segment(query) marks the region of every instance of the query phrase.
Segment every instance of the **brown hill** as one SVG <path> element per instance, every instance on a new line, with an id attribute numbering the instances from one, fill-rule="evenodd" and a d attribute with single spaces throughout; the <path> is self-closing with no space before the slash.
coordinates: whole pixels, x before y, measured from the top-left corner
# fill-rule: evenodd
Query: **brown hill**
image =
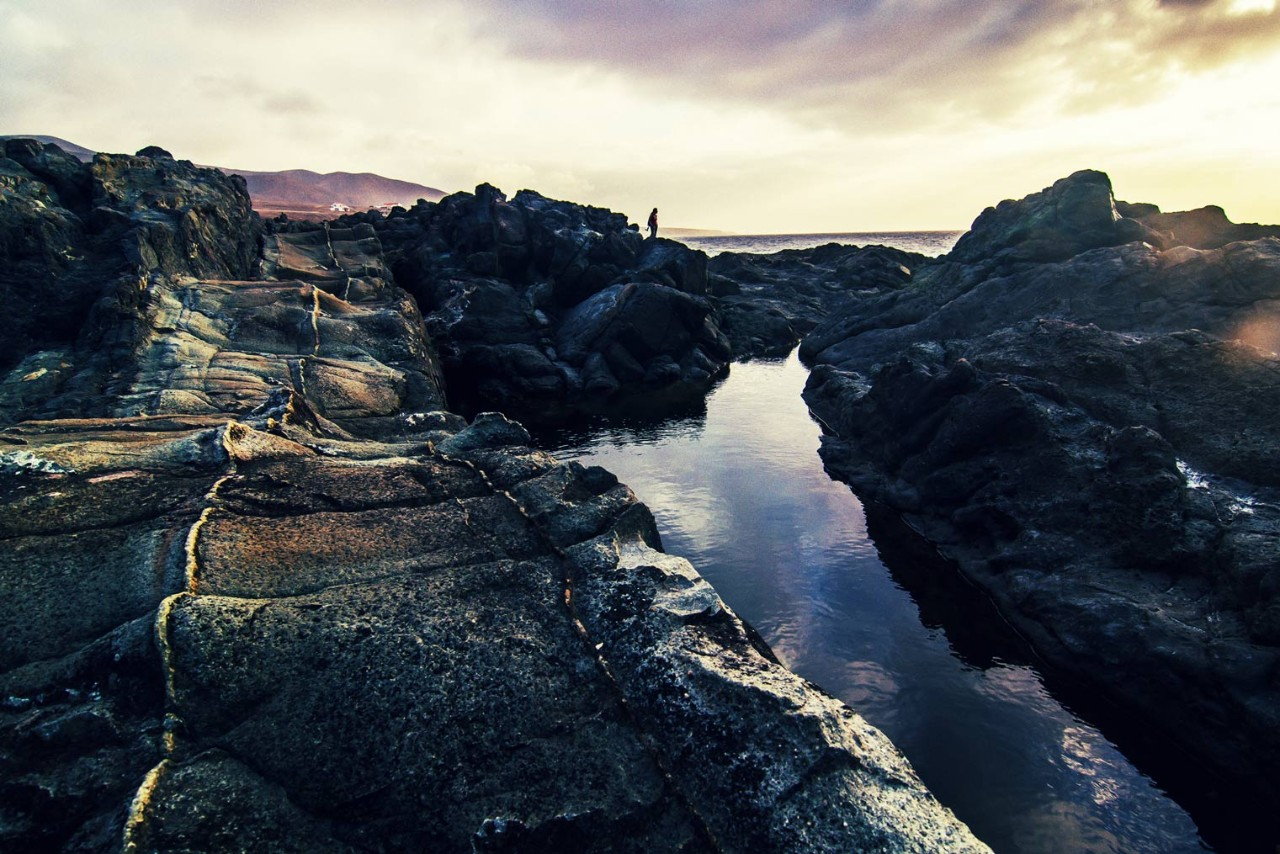
<path id="1" fill-rule="evenodd" d="M 256 171 L 215 167 L 228 174 L 238 174 L 244 177 L 255 209 L 264 216 L 272 216 L 283 212 L 296 219 L 328 219 L 343 211 L 335 205 L 355 210 L 398 205 L 410 207 L 419 199 L 438 200 L 446 194 L 441 190 L 411 182 L 388 178 L 372 173 L 333 172 L 324 174 L 302 169 L 279 171 Z M 91 160 L 95 151 L 60 138 L 47 135 L 0 135 L 0 140 L 22 137 L 56 145 L 85 163 Z"/>
<path id="2" fill-rule="evenodd" d="M 301 169 L 271 172 L 230 169 L 219 167 L 223 172 L 238 174 L 245 178 L 254 206 L 261 212 L 319 207 L 327 211 L 331 205 L 340 204 L 358 210 L 388 205 L 412 206 L 419 198 L 436 201 L 446 194 L 435 188 L 369 173 L 336 172 L 323 174 Z"/>

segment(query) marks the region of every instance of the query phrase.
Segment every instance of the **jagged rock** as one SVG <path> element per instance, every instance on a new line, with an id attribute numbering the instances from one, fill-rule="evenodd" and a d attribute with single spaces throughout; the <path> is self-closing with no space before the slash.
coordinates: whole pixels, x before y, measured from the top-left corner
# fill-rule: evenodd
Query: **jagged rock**
<path id="1" fill-rule="evenodd" d="M 598 406 L 629 394 L 703 389 L 727 364 L 729 352 L 712 305 L 704 299 L 708 291 L 707 256 L 671 240 L 644 240 L 621 214 L 549 199 L 525 189 L 509 201 L 498 189 L 482 184 L 474 194 L 456 194 L 375 225 L 396 256 L 396 278 L 416 296 L 440 350 L 448 383 L 468 409 L 496 406 L 531 419 Z M 595 321 L 608 312 L 607 332 Z"/>
<path id="2" fill-rule="evenodd" d="M 899 291 L 855 297 L 805 339 L 800 354 L 815 364 L 804 396 L 831 434 L 823 440 L 827 469 L 853 484 L 863 499 L 891 506 L 984 590 L 1053 667 L 1089 684 L 1141 722 L 1148 739 L 1192 754 L 1233 798 L 1273 798 L 1280 789 L 1280 691 L 1270 674 L 1280 671 L 1277 586 L 1262 554 L 1280 543 L 1280 476 L 1274 460 L 1280 432 L 1257 404 L 1280 396 L 1275 307 L 1280 296 L 1280 242 L 1271 237 L 1200 251 L 1171 235 L 1159 242 L 1123 223 L 1101 173 L 1078 173 L 1039 194 L 986 211 L 952 254 L 916 271 L 913 283 Z M 1122 205 L 1125 214 L 1153 224 L 1156 214 L 1141 205 Z"/>
<path id="3" fill-rule="evenodd" d="M 9 418 L 44 416 L 0 428 L 0 814 L 0 848 L 16 850 L 848 851 L 986 851 L 926 790 L 891 744 L 847 708 L 784 669 L 685 561 L 662 554 L 653 516 L 610 473 L 529 450 L 525 428 L 494 412 L 467 422 L 446 411 L 426 329 L 410 299 L 386 278 L 379 237 L 366 226 L 274 230 L 266 239 L 259 280 L 190 278 L 204 264 L 237 275 L 243 230 L 210 212 L 191 231 L 210 251 L 175 269 L 167 261 L 181 227 L 146 206 L 156 199 L 204 199 L 226 185 L 152 151 L 153 158 L 98 157 L 94 167 L 112 230 L 148 218 L 160 229 L 134 234 L 153 250 L 156 266 L 107 283 L 75 346 L 25 352 L 0 389 Z M 711 337 L 704 298 L 651 284 L 633 284 L 638 309 L 684 317 Z M 457 224 L 502 265 L 517 257 L 519 227 L 500 209 L 487 232 Z M 665 383 L 684 369 L 645 329 L 610 340 L 658 353 L 639 367 Z"/>
<path id="4" fill-rule="evenodd" d="M 177 161 L 161 152 L 159 157 L 98 154 L 91 163 L 94 209 L 105 208 L 128 215 L 129 231 L 121 239 L 127 259 L 143 271 L 159 271 L 171 276 L 216 279 L 243 279 L 252 277 L 259 253 L 260 223 L 253 211 L 243 178 L 192 165 L 189 161 Z"/>
<path id="5" fill-rule="evenodd" d="M 967 233 L 961 237 L 949 255 L 950 260 L 961 263 L 998 263 L 1063 261 L 1089 249 L 1114 246 L 1135 241 L 1145 241 L 1162 248 L 1161 236 L 1138 221 L 1124 217 L 1117 211 L 1108 176 L 1098 171 L 1084 170 L 1060 180 L 1049 188 L 1018 201 L 1007 200 L 982 212 Z"/>
<path id="6" fill-rule="evenodd" d="M 68 365 L 64 351 L 46 351 L 39 366 L 29 360 L 18 366 L 0 388 L 0 411 L 16 417 L 121 416 L 139 414 L 246 413 L 267 403 L 278 391 L 292 389 L 304 397 L 320 416 L 340 424 L 354 419 L 367 428 L 377 423 L 393 427 L 400 411 L 437 408 L 445 401 L 438 366 L 424 337 L 415 304 L 379 277 L 360 277 L 364 271 L 383 272 L 377 266 L 351 260 L 334 240 L 330 260 L 343 278 L 338 291 L 352 296 L 354 303 L 321 289 L 337 280 L 289 281 L 177 281 L 159 276 L 140 284 L 125 283 L 99 302 L 80 338 L 78 358 Z M 275 235 L 270 240 L 280 254 L 299 255 L 289 248 L 292 235 Z M 42 364 L 54 363 L 56 374 Z"/>
<path id="7" fill-rule="evenodd" d="M 1256 240 L 1265 237 L 1280 237 L 1280 226 L 1267 226 L 1255 224 L 1237 224 L 1230 221 L 1221 206 L 1211 205 L 1193 211 L 1162 213 L 1157 209 L 1138 212 L 1136 218 L 1154 230 L 1168 234 L 1172 244 L 1189 246 L 1198 249 L 1216 249 L 1235 241 Z"/>
<path id="8" fill-rule="evenodd" d="M 1280 350 L 1280 314 L 1274 301 L 1275 283 L 1280 279 L 1280 239 L 1270 238 L 1203 251 L 1182 246 L 1163 251 L 1141 242 L 1083 252 L 1065 261 L 1026 264 L 1016 272 L 993 272 L 987 261 L 960 264 L 950 255 L 917 271 L 911 287 L 887 293 L 856 296 L 838 313 L 814 329 L 804 340 L 800 355 L 806 360 L 837 364 L 853 361 L 863 364 L 896 354 L 922 340 L 937 341 L 988 334 L 1020 320 L 1042 318 L 1062 319 L 1124 333 L 1170 333 L 1194 327 L 1224 338 L 1251 337 L 1252 342 L 1269 350 Z"/>
<path id="9" fill-rule="evenodd" d="M 53 145 L 40 146 L 32 140 L 10 139 L 5 142 L 6 159 L 0 160 L 0 297 L 9 308 L 8 332 L 0 346 L 0 368 L 7 369 L 34 349 L 69 346 L 80 335 L 96 303 L 153 276 L 234 279 L 250 278 L 257 262 L 261 227 L 252 209 L 242 180 L 167 157 L 97 155 L 91 164 L 82 164 Z"/>
<path id="10" fill-rule="evenodd" d="M 721 253 L 710 260 L 709 267 L 723 329 L 732 345 L 735 358 L 782 355 L 790 351 L 800 339 L 845 302 L 849 295 L 900 289 L 912 279 L 912 272 L 930 261 L 926 256 L 882 246 L 855 247 L 832 243 L 806 250 L 784 250 L 767 256 L 744 253 Z"/>
<path id="11" fill-rule="evenodd" d="M 565 317 L 558 330 L 556 348 L 562 359 L 570 365 L 581 366 L 591 353 L 601 353 L 615 377 L 628 382 L 661 387 L 677 382 L 689 375 L 704 381 L 726 361 L 731 352 L 728 343 L 711 322 L 712 306 L 707 301 L 668 287 L 646 283 L 630 283 L 611 286 L 575 307 Z"/>

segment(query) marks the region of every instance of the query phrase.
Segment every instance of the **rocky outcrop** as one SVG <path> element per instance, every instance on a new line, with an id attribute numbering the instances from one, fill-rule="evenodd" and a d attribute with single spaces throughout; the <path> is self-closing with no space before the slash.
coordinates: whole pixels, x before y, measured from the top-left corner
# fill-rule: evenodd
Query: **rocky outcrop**
<path id="1" fill-rule="evenodd" d="M 0 389 L 10 424 L 0 432 L 0 802 L 0 847 L 6 850 L 147 851 L 986 851 L 925 789 L 896 749 L 848 708 L 787 671 L 685 560 L 663 554 L 652 516 L 612 474 L 530 450 L 526 430 L 497 413 L 466 420 L 446 410 L 429 340 L 412 301 L 390 281 L 378 230 L 354 224 L 268 234 L 255 279 L 199 278 L 166 268 L 166 239 L 151 239 L 145 275 L 106 286 L 73 344 L 30 351 Z M 615 300 L 661 316 L 697 311 L 698 295 L 643 279 L 620 284 Z M 139 157 L 120 161 L 112 198 L 148 223 L 152 170 L 173 168 L 154 150 L 145 170 Z M 240 226 L 211 218 L 175 235 L 207 235 L 212 250 L 198 264 L 231 263 Z M 601 340 L 639 348 L 604 309 L 581 319 L 584 349 Z M 223 225 L 232 230 L 227 246 L 213 246 Z"/>
<path id="2" fill-rule="evenodd" d="M 889 743 L 843 706 L 784 670 L 685 561 L 661 554 L 650 514 L 610 474 L 509 445 L 523 431 L 493 416 L 471 426 L 445 413 L 409 417 L 420 432 L 397 443 L 333 439 L 318 431 L 304 401 L 295 398 L 246 419 L 158 417 L 22 425 L 5 432 L 5 609 L 3 830 L 7 847 L 118 848 L 153 850 L 651 850 L 983 850 L 928 794 Z"/>
<path id="3" fill-rule="evenodd" d="M 364 429 L 387 422 L 393 429 L 399 412 L 442 406 L 444 399 L 440 376 L 414 303 L 402 291 L 387 283 L 357 250 L 348 250 L 336 229 L 329 244 L 297 246 L 287 235 L 270 238 L 270 256 L 291 258 L 300 267 L 307 251 L 321 251 L 332 266 L 326 279 L 315 270 L 294 271 L 273 260 L 278 272 L 308 274 L 310 279 L 240 281 L 175 279 L 155 274 L 142 281 L 123 280 L 97 302 L 74 347 L 33 352 L 0 383 L 0 413 L 9 420 L 147 415 L 246 414 L 290 392 L 304 396 L 319 415 L 334 422 L 335 429 L 348 424 Z M 349 275 L 344 269 L 376 275 Z"/>
<path id="4" fill-rule="evenodd" d="M 545 419 L 560 413 L 605 408 L 628 396 L 700 393 L 730 360 L 730 350 L 707 292 L 706 255 L 669 240 L 644 240 L 621 214 L 549 199 L 526 190 L 509 200 L 499 190 L 484 184 L 473 193 L 459 193 L 388 218 L 368 217 L 392 253 L 397 281 L 415 295 L 441 355 L 445 375 L 459 405 L 469 408 L 498 407 L 530 418 Z"/>
<path id="5" fill-rule="evenodd" d="M 1165 237 L 1143 225 L 1142 221 L 1121 215 L 1116 206 L 1108 176 L 1094 170 L 1083 170 L 1056 182 L 1051 187 L 1018 201 L 1007 200 L 982 212 L 967 233 L 962 236 L 947 257 L 952 262 L 998 268 L 1021 262 L 1049 262 L 1067 260 L 1087 250 L 1143 241 L 1161 248 Z"/>
<path id="6" fill-rule="evenodd" d="M 722 326 L 733 347 L 735 359 L 783 355 L 845 302 L 848 296 L 897 290 L 911 280 L 913 271 L 932 260 L 922 255 L 884 246 L 857 247 L 831 243 L 811 249 L 785 250 L 769 255 L 724 252 L 709 260 L 711 291 L 717 296 Z"/>
<path id="7" fill-rule="evenodd" d="M 0 162 L 0 296 L 7 308 L 6 336 L 0 347 L 0 369 L 7 369 L 33 349 L 73 344 L 97 301 L 127 280 L 136 290 L 138 281 L 154 274 L 175 277 L 242 279 L 251 277 L 259 252 L 260 225 L 252 212 L 243 181 L 172 158 L 160 149 L 143 149 L 147 156 L 99 155 L 85 165 L 56 146 L 25 139 L 8 139 Z"/>
<path id="8" fill-rule="evenodd" d="M 1117 201 L 1118 208 L 1147 226 L 1165 234 L 1165 240 L 1175 245 L 1184 245 L 1199 249 L 1217 249 L 1233 242 L 1257 240 L 1266 237 L 1280 237 L 1280 226 L 1271 226 L 1248 223 L 1240 224 L 1232 223 L 1220 206 L 1210 205 L 1193 211 L 1161 213 L 1155 205 L 1126 205 Z"/>
<path id="9" fill-rule="evenodd" d="M 983 588 L 1053 667 L 1090 685 L 1127 711 L 1165 751 L 1173 743 L 1203 766 L 1226 801 L 1276 798 L 1280 752 L 1280 636 L 1276 632 L 1280 585 L 1274 558 L 1280 543 L 1279 432 L 1260 402 L 1280 396 L 1276 305 L 1280 305 L 1280 240 L 1268 237 L 1204 250 L 1188 245 L 1147 207 L 1115 204 L 1103 175 L 1085 171 L 1042 192 L 986 211 L 942 262 L 919 270 L 907 288 L 854 300 L 805 339 L 801 355 L 815 364 L 805 398 L 830 430 L 822 449 L 827 466 L 868 500 L 888 504 Z"/>

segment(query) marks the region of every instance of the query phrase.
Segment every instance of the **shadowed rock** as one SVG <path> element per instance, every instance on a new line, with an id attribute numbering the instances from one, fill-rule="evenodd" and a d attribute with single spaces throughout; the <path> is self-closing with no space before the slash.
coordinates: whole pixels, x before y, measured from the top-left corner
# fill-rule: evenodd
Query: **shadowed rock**
<path id="1" fill-rule="evenodd" d="M 1105 175 L 1084 171 L 1030 197 L 986 210 L 950 255 L 922 268 L 902 290 L 856 298 L 809 334 L 800 352 L 815 365 L 804 396 L 829 430 L 822 451 L 827 467 L 867 499 L 890 505 L 982 587 L 1053 666 L 1086 682 L 1140 720 L 1149 739 L 1187 751 L 1239 802 L 1280 792 L 1280 693 L 1273 675 L 1280 670 L 1280 590 L 1272 556 L 1280 539 L 1280 476 L 1274 461 L 1280 433 L 1261 403 L 1279 396 L 1280 240 L 1269 237 L 1202 250 L 1186 245 L 1188 227 L 1141 205 L 1114 205 Z"/>
<path id="2" fill-rule="evenodd" d="M 901 288 L 912 279 L 912 271 L 930 261 L 926 256 L 883 246 L 856 247 L 832 243 L 806 250 L 785 250 L 769 255 L 742 253 L 721 253 L 710 260 L 711 288 L 716 295 L 723 328 L 732 345 L 735 358 L 785 355 L 808 333 L 853 296 Z"/>
<path id="3" fill-rule="evenodd" d="M 377 231 L 355 225 L 267 234 L 255 280 L 238 267 L 240 227 L 211 212 L 185 229 L 147 207 L 172 202 L 171 168 L 185 181 L 212 181 L 153 149 L 146 158 L 98 157 L 113 211 L 159 230 L 137 229 L 143 275 L 112 280 L 72 343 L 25 352 L 0 388 L 0 543 L 0 847 L 7 850 L 144 851 L 986 851 L 926 790 L 888 740 L 842 705 L 784 669 L 686 561 L 662 553 L 653 517 L 612 474 L 527 449 L 528 432 L 497 412 L 467 420 L 446 410 L 431 343 L 413 302 L 389 280 Z M 587 350 L 603 341 L 681 368 L 662 341 L 710 335 L 701 296 L 644 281 L 624 284 L 638 313 L 674 324 L 666 338 L 611 314 L 579 337 Z M 496 197 L 455 224 L 461 243 L 501 265 L 522 263 L 521 222 Z M 198 278 L 166 261 L 187 236 L 212 250 L 190 263 L 229 275 Z"/>
<path id="4" fill-rule="evenodd" d="M 499 407 L 524 417 L 546 419 L 577 411 L 607 408 L 626 396 L 702 392 L 727 364 L 731 352 L 708 294 L 706 255 L 671 240 L 644 240 L 621 214 L 549 199 L 525 189 L 509 200 L 494 187 L 482 184 L 474 194 L 460 193 L 385 220 L 371 219 L 393 253 L 397 280 L 417 298 L 459 404 L 472 409 Z M 607 312 L 608 333 L 595 322 Z"/>

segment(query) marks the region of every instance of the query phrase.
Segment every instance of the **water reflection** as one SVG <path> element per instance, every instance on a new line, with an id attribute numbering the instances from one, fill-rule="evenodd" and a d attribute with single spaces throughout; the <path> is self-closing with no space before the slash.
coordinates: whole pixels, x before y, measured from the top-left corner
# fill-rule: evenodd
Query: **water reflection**
<path id="1" fill-rule="evenodd" d="M 905 537 L 879 539 L 898 578 L 888 572 L 868 534 L 868 524 L 890 534 L 893 521 L 873 508 L 868 516 L 848 488 L 828 478 L 817 454 L 820 434 L 799 397 L 806 373 L 794 355 L 785 361 L 734 365 L 730 375 L 708 398 L 705 413 L 652 423 L 598 424 L 586 431 L 541 435 L 541 442 L 563 458 L 588 459 L 617 473 L 653 510 L 667 550 L 689 558 L 736 611 L 752 623 L 787 665 L 848 703 L 894 739 L 933 791 L 998 852 L 1188 852 L 1205 850 L 1189 817 L 1097 731 L 1059 704 L 1043 685 L 1030 654 L 979 595 L 958 578 L 937 574 Z"/>

